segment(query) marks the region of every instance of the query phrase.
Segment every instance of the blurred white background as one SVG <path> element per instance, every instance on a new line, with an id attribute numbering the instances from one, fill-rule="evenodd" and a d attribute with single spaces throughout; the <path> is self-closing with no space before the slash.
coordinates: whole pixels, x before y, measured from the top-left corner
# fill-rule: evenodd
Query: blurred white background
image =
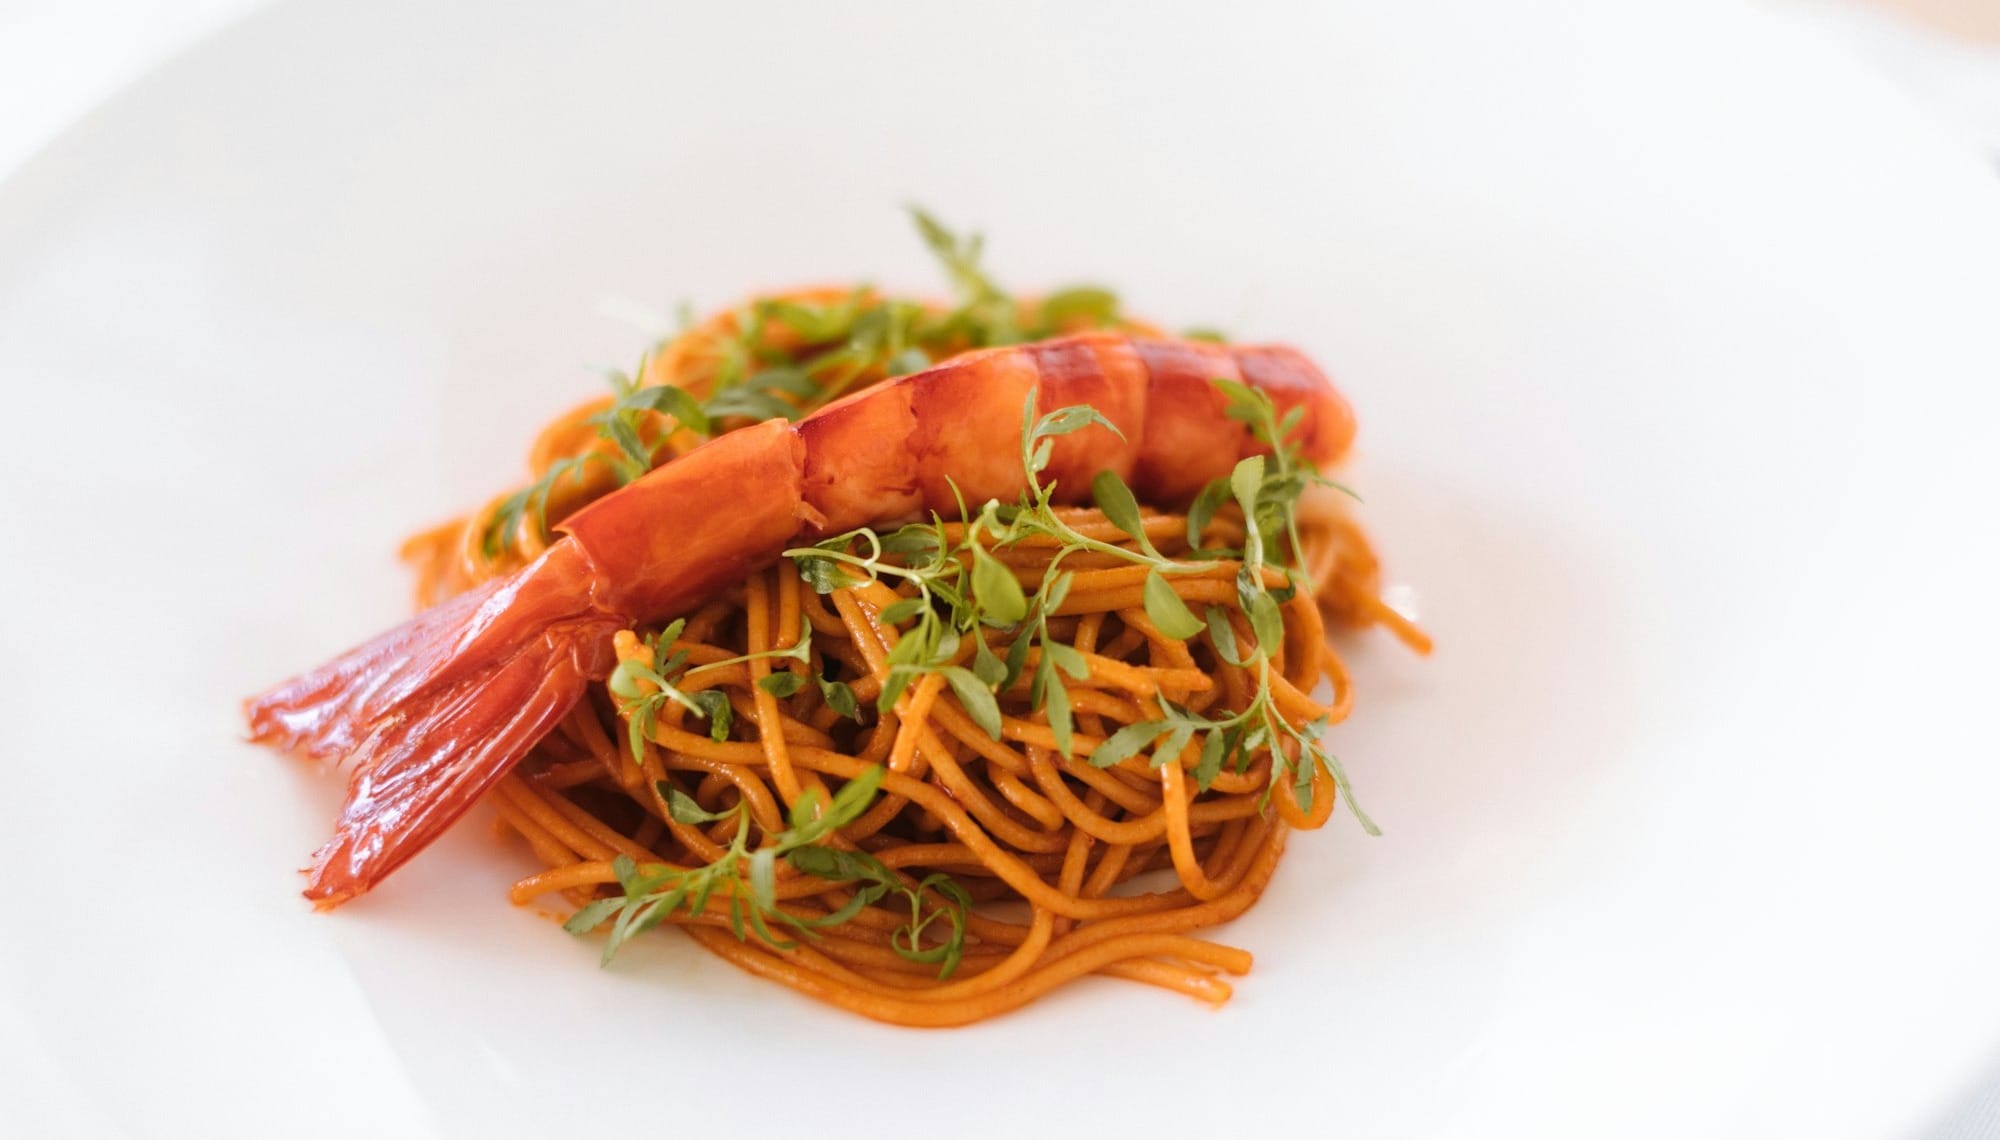
<path id="1" fill-rule="evenodd" d="M 0 179 L 6 178 L 44 146 L 124 87 L 194 43 L 265 6 L 268 0 L 0 0 Z M 1831 41 L 1889 79 L 1900 95 L 1923 107 L 1938 129 L 1987 154 L 2000 178 L 2000 0 L 1761 0 L 1761 5 L 1795 23 L 1802 38 Z M 1981 1094 L 1974 1095 L 1931 1134 L 1936 1140 L 2000 1137 L 2000 1079 Z M 0 1023 L 0 1056 L 11 1054 L 24 1042 L 7 1040 L 14 1028 Z M 25 1068 L 11 1066 L 16 1077 L 33 1080 L 35 1060 L 27 1056 Z"/>
<path id="2" fill-rule="evenodd" d="M 104 99 L 179 51 L 271 0 L 0 0 L 0 178 Z M 1940 124 L 2000 160 L 2000 0 L 1760 0 L 1763 6 L 1797 17 L 1802 33 L 1836 36 L 1930 110 Z"/>
<path id="3" fill-rule="evenodd" d="M 102 101 L 181 50 L 264 4 L 266 0 L 0 0 L 0 179 Z"/>

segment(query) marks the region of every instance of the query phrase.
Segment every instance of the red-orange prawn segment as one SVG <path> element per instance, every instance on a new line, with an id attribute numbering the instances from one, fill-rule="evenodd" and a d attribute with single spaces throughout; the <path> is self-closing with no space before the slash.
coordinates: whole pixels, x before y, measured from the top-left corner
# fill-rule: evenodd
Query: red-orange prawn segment
<path id="1" fill-rule="evenodd" d="M 590 681 L 606 676 L 615 662 L 609 638 L 629 621 L 597 606 L 592 587 L 595 580 L 579 547 L 563 542 L 525 569 L 451 601 L 323 666 L 245 703 L 252 739 L 317 756 L 346 754 L 356 761 L 336 834 L 315 854 L 306 895 L 327 908 L 363 892 L 437 837 L 567 714 Z"/>
<path id="2" fill-rule="evenodd" d="M 689 611 L 774 557 L 813 519 L 800 491 L 805 444 L 784 420 L 774 419 L 719 437 L 571 515 L 559 527 L 588 557 L 596 574 L 592 585 L 604 607 L 640 620 Z"/>
<path id="3" fill-rule="evenodd" d="M 803 497 L 829 531 L 852 529 L 847 520 L 874 515 L 885 521 L 919 516 L 924 500 L 907 442 L 916 436 L 917 420 L 911 405 L 911 387 L 897 380 L 839 399 L 797 424 L 794 431 L 805 447 L 801 479 Z"/>
<path id="4" fill-rule="evenodd" d="M 1028 346 L 1024 350 L 1035 360 L 1040 377 L 1038 408 L 1043 414 L 1074 405 L 1090 405 L 1118 429 L 1116 433 L 1095 424 L 1055 439 L 1045 476 L 1065 498 L 1087 498 L 1091 482 L 1100 471 L 1111 470 L 1129 483 L 1147 430 L 1151 393 L 1146 362 L 1129 338 L 1108 334 L 1084 335 Z M 1019 456 L 1019 415 L 1010 447 Z"/>
<path id="5" fill-rule="evenodd" d="M 1199 342 L 1150 341 L 1136 346 L 1148 372 L 1150 399 L 1133 477 L 1135 484 L 1149 486 L 1163 504 L 1191 500 L 1210 480 L 1227 475 L 1245 447 L 1254 442 L 1246 424 L 1226 418 L 1227 399 L 1211 381 L 1218 378 L 1240 382 L 1242 375 L 1231 352 L 1221 345 Z"/>
<path id="6" fill-rule="evenodd" d="M 816 530 L 822 534 L 919 517 L 926 512 L 956 513 L 960 496 L 969 508 L 990 499 L 1013 500 L 1027 487 L 1019 453 L 1023 408 L 1031 393 L 1042 413 L 1082 403 L 1098 409 L 1123 435 L 1095 425 L 1055 439 L 1045 479 L 1058 484 L 1069 499 L 1084 497 L 1095 473 L 1108 468 L 1129 478 L 1145 426 L 1148 374 L 1130 339 L 1113 334 L 1084 334 L 1048 342 L 968 353 L 927 371 L 893 380 L 835 402 L 795 426 L 805 445 L 802 494 L 819 517 Z"/>
<path id="7" fill-rule="evenodd" d="M 1231 350 L 1245 383 L 1268 394 L 1281 415 L 1297 407 L 1306 411 L 1290 440 L 1303 456 L 1324 467 L 1344 457 L 1355 435 L 1356 422 L 1352 408 L 1327 377 L 1312 361 L 1296 350 L 1285 346 L 1238 346 Z M 1264 450 L 1252 441 L 1241 451 L 1241 458 Z"/>
<path id="8" fill-rule="evenodd" d="M 1022 409 L 1029 395 L 1037 391 L 1039 376 L 1032 353 L 1018 347 L 970 353 L 934 369 L 899 379 L 894 386 L 907 392 L 916 425 L 907 442 L 907 457 L 925 508 L 950 513 L 956 512 L 954 485 L 970 507 L 992 498 L 1013 498 L 1025 483 L 1018 452 Z M 831 521 L 833 530 L 845 530 L 874 520 L 860 515 Z M 830 464 L 846 464 L 847 456 L 826 456 Z"/>

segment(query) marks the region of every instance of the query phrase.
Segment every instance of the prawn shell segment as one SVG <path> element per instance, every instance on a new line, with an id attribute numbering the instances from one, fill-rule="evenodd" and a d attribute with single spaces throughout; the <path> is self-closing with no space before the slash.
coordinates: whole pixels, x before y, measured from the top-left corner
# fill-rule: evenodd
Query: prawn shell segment
<path id="1" fill-rule="evenodd" d="M 957 518 L 959 496 L 970 510 L 989 499 L 1014 500 L 1027 487 L 1020 457 L 1021 421 L 1027 397 L 1038 389 L 1039 373 L 1033 356 L 1013 346 L 964 354 L 928 371 L 894 381 L 907 395 L 914 423 L 907 441 L 907 458 L 924 508 Z"/>
<path id="2" fill-rule="evenodd" d="M 1145 438 L 1150 391 L 1148 366 L 1130 339 L 1112 334 L 1085 334 L 1023 347 L 1039 372 L 1038 413 L 1045 414 L 1076 405 L 1091 406 L 1117 428 L 1115 432 L 1097 424 L 1054 438 L 1049 463 L 1043 477 L 1073 497 L 1085 497 L 1096 474 L 1109 469 L 1129 483 Z"/>
<path id="3" fill-rule="evenodd" d="M 1244 378 L 1232 350 L 1213 343 L 1184 341 L 1139 341 L 1134 346 L 1150 377 L 1150 390 L 1133 481 L 1135 489 L 1165 505 L 1189 502 L 1211 480 L 1228 475 L 1237 460 L 1258 447 L 1247 425 L 1227 417 L 1228 398 L 1211 382 L 1217 378 L 1239 381 Z"/>
<path id="4" fill-rule="evenodd" d="M 1339 462 L 1351 446 L 1357 426 L 1352 407 L 1320 369 L 1302 353 L 1286 346 L 1253 346 L 1232 349 L 1244 382 L 1268 394 L 1281 416 L 1293 408 L 1302 407 L 1306 410 L 1297 429 L 1288 438 L 1302 457 L 1323 468 Z M 1252 438 L 1238 458 L 1267 451 Z"/>
<path id="5" fill-rule="evenodd" d="M 820 518 L 819 535 L 843 532 L 876 522 L 886 523 L 921 517 L 925 504 L 909 442 L 916 435 L 917 419 L 912 407 L 913 386 L 903 379 L 845 396 L 795 424 L 793 429 L 803 444 L 802 495 Z"/>
<path id="6" fill-rule="evenodd" d="M 805 444 L 785 420 L 773 419 L 720 437 L 583 508 L 560 524 L 595 564 L 592 585 L 598 605 L 617 613 L 641 617 L 688 612 L 767 562 L 817 516 L 801 495 Z"/>

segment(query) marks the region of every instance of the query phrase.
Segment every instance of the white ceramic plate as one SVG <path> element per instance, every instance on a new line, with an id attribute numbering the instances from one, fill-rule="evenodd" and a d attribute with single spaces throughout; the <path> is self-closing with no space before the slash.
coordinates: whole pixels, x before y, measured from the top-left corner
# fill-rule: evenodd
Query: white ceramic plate
<path id="1" fill-rule="evenodd" d="M 1994 386 L 2000 375 L 2000 194 L 1989 174 L 1840 62 L 1752 15 L 1703 5 L 1467 4 L 1259 8 L 720 6 L 288 6 L 239 26 L 129 91 L 0 188 L 0 355 L 7 491 L 0 834 L 11 882 L 0 935 L 13 1120 L 138 1135 L 691 1134 L 1236 1135 L 1247 1121 L 1362 1136 L 1880 1136 L 1920 1129 L 1967 1090 L 2000 1050 L 2000 836 L 1991 716 L 1996 613 Z M 1259 959 L 1224 1012 L 1122 983 L 1089 981 L 996 1024 L 932 1035 L 874 1026 L 748 979 L 669 936 L 600 971 L 594 949 L 502 899 L 522 860 L 474 826 L 452 836 L 373 896 L 328 918 L 308 912 L 293 873 L 332 818 L 340 783 L 236 742 L 236 699 L 397 619 L 406 600 L 394 540 L 514 477 L 531 428 L 596 384 L 584 366 L 629 360 L 644 338 L 603 314 L 604 301 L 723 303 L 761 285 L 867 277 L 909 288 L 936 282 L 898 210 L 908 200 L 986 228 L 1003 278 L 1032 286 L 1087 277 L 1121 284 L 1138 311 L 1301 343 L 1338 373 L 1363 414 L 1365 458 L 1354 473 L 1397 580 L 1417 587 L 1441 651 L 1423 663 L 1374 638 L 1357 646 L 1362 708 L 1336 741 L 1385 836 L 1339 823 L 1298 843 L 1262 907 L 1224 933 Z"/>

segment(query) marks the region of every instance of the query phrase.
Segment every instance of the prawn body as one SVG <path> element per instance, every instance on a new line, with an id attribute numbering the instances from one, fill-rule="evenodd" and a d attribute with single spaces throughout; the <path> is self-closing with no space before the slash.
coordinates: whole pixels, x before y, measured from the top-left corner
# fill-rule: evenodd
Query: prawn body
<path id="1" fill-rule="evenodd" d="M 1086 334 L 968 353 L 844 397 L 796 423 L 774 419 L 716 438 L 579 510 L 557 527 L 563 536 L 527 567 L 438 605 L 383 635 L 245 702 L 252 740 L 317 757 L 345 756 L 356 764 L 336 833 L 316 854 L 305 895 L 327 908 L 365 892 L 440 834 L 565 717 L 591 683 L 610 675 L 615 632 L 689 612 L 794 546 L 850 530 L 1017 497 L 1029 486 L 1019 453 L 1023 409 L 1090 405 L 1117 430 L 1094 424 L 1057 438 L 1042 477 L 1058 501 L 1087 501 L 1094 476 L 1113 470 L 1146 502 L 1183 504 L 1246 456 L 1269 451 L 1242 422 L 1229 418 L 1216 378 L 1243 382 L 1268 394 L 1281 413 L 1302 409 L 1290 442 L 1304 459 L 1324 466 L 1341 458 L 1354 434 L 1353 412 L 1323 374 L 1296 350 Z"/>

